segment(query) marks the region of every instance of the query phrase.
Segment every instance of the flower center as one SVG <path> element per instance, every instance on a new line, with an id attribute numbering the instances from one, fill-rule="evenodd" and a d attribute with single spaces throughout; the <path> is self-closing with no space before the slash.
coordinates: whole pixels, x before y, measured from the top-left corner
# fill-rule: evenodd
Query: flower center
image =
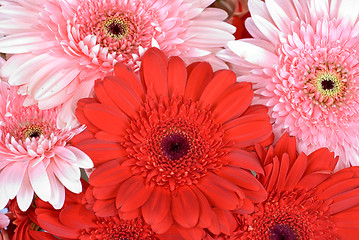
<path id="1" fill-rule="evenodd" d="M 337 70 L 333 69 L 334 70 L 316 70 L 316 72 L 310 75 L 314 77 L 310 77 L 306 84 L 306 89 L 310 97 L 317 103 L 321 105 L 327 106 L 331 106 L 333 104 L 344 101 L 344 98 L 346 86 L 346 79 L 345 74 L 338 69 Z"/>
<path id="2" fill-rule="evenodd" d="M 324 79 L 323 81 L 322 79 L 321 86 L 322 84 L 322 89 L 326 90 L 330 90 L 333 89 L 334 85 L 333 81 L 332 80 L 328 80 Z"/>
<path id="3" fill-rule="evenodd" d="M 270 231 L 270 233 L 269 240 L 296 240 L 297 238 L 295 233 L 291 227 L 287 225 L 283 224 L 277 224 L 273 226 L 273 227 Z"/>
<path id="4" fill-rule="evenodd" d="M 42 134 L 43 136 L 44 131 L 43 126 L 41 126 L 34 124 L 31 124 L 27 125 L 21 129 L 21 135 L 22 135 L 24 139 L 29 138 L 39 138 Z"/>
<path id="5" fill-rule="evenodd" d="M 148 184 L 163 186 L 173 191 L 179 186 L 186 184 L 189 185 L 195 183 L 209 171 L 220 168 L 223 166 L 220 156 L 226 154 L 226 149 L 222 148 L 223 144 L 222 136 L 224 132 L 219 124 L 214 124 L 212 112 L 200 108 L 199 103 L 179 97 L 168 100 L 160 99 L 159 101 L 149 98 L 140 111 L 141 119 L 134 119 L 128 132 L 127 141 L 124 143 L 129 156 L 134 158 L 136 163 L 132 171 L 136 174 L 140 174 L 145 177 Z"/>
<path id="6" fill-rule="evenodd" d="M 173 133 L 175 134 L 170 134 L 164 137 L 161 143 L 161 147 L 164 155 L 167 157 L 172 160 L 177 160 L 181 158 L 187 154 L 190 148 L 190 144 L 187 138 L 181 134 Z"/>
<path id="7" fill-rule="evenodd" d="M 307 240 L 312 239 L 316 236 L 321 236 L 325 239 L 332 240 L 337 239 L 335 224 L 331 221 L 330 214 L 326 209 L 328 202 L 318 200 L 314 195 L 315 189 L 309 191 L 301 189 L 296 189 L 283 192 L 272 192 L 266 201 L 258 205 L 254 213 L 247 215 L 238 215 L 238 221 L 242 223 L 243 228 L 233 235 L 233 239 L 274 240 L 298 240 L 296 239 Z"/>
<path id="8" fill-rule="evenodd" d="M 124 18 L 118 17 L 120 18 L 111 18 L 106 20 L 103 26 L 104 30 L 107 34 L 110 37 L 114 39 L 120 40 L 124 37 L 129 33 L 129 27 L 128 20 Z"/>

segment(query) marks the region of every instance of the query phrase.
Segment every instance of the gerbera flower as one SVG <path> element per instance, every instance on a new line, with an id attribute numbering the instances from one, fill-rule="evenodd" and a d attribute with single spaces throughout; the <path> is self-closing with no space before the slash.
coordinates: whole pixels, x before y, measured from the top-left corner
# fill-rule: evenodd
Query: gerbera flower
<path id="1" fill-rule="evenodd" d="M 269 196 L 267 200 L 256 205 L 253 214 L 237 215 L 240 227 L 231 237 L 235 239 L 271 240 L 278 239 L 324 239 L 329 240 L 333 239 L 350 240 L 359 236 L 359 227 L 357 223 L 357 219 L 359 208 L 359 167 L 351 167 L 332 174 L 338 158 L 334 158 L 334 154 L 325 148 L 319 149 L 309 155 L 296 153 L 296 147 L 295 138 L 285 133 L 278 142 L 275 148 L 271 147 L 267 150 L 262 147 L 257 147 L 257 153 L 263 165 L 265 172 L 259 179 L 268 192 Z"/>
<path id="2" fill-rule="evenodd" d="M 140 240 L 144 239 L 149 240 L 155 240 L 159 239 L 157 234 L 155 234 L 149 225 L 144 222 L 141 218 L 137 218 L 130 220 L 125 220 L 121 219 L 117 216 L 101 218 L 103 217 L 97 217 L 92 210 L 85 207 L 86 203 L 84 196 L 84 194 L 74 194 L 66 190 L 66 200 L 62 210 L 56 210 L 42 202 L 40 207 L 35 210 L 41 228 L 47 232 L 58 238 L 82 240 L 93 239 L 103 240 L 122 239 Z"/>
<path id="3" fill-rule="evenodd" d="M 24 212 L 20 210 L 18 205 L 16 201 L 10 201 L 9 206 L 9 211 L 11 212 L 12 218 L 11 224 L 14 224 L 10 228 L 16 227 L 12 230 L 14 230 L 13 235 L 10 239 L 15 240 L 54 240 L 58 239 L 48 233 L 42 232 L 38 224 L 37 217 L 35 213 L 36 206 L 34 204 L 28 209 Z"/>
<path id="4" fill-rule="evenodd" d="M 21 210 L 26 211 L 32 201 L 34 193 L 39 197 L 45 201 L 49 201 L 55 208 L 60 208 L 64 200 L 64 186 L 70 190 L 77 193 L 81 191 L 80 174 L 80 168 L 89 168 L 93 166 L 91 159 L 84 153 L 75 147 L 66 145 L 69 140 L 75 135 L 82 131 L 83 127 L 72 129 L 68 128 L 60 129 L 56 128 L 56 120 L 59 110 L 58 108 L 43 110 L 39 110 L 36 105 L 25 107 L 23 105 L 25 97 L 17 95 L 15 87 L 11 87 L 6 83 L 0 81 L 0 198 L 0 208 L 5 207 L 9 199 L 13 199 L 17 195 L 17 201 Z"/>
<path id="5" fill-rule="evenodd" d="M 270 123 L 265 106 L 250 106 L 253 94 L 250 83 L 236 83 L 235 74 L 227 69 L 213 73 L 209 63 L 203 62 L 192 64 L 186 69 L 184 62 L 178 57 L 173 57 L 168 60 L 160 50 L 153 48 L 144 53 L 141 68 L 142 82 L 122 64 L 115 65 L 115 77 L 109 76 L 95 84 L 96 98 L 84 99 L 80 100 L 76 112 L 79 121 L 87 126 L 89 131 L 79 135 L 75 145 L 81 149 L 93 159 L 96 169 L 90 176 L 90 184 L 95 187 L 93 194 L 95 198 L 94 209 L 98 215 L 109 215 L 116 214 L 118 209 L 120 215 L 137 217 L 141 212 L 145 221 L 150 224 L 157 233 L 163 233 L 173 224 L 188 230 L 182 232 L 196 231 L 194 239 L 200 239 L 203 227 L 209 227 L 220 219 L 225 219 L 227 215 L 221 211 L 240 208 L 249 210 L 253 208 L 252 202 L 260 202 L 266 198 L 266 193 L 249 170 L 263 172 L 255 156 L 242 149 L 263 142 L 270 142 L 272 136 Z"/>
<path id="6" fill-rule="evenodd" d="M 215 57 L 215 53 L 224 46 L 228 40 L 233 40 L 234 27 L 223 21 L 226 17 L 226 12 L 222 10 L 213 8 L 207 8 L 214 0 L 199 1 L 195 0 L 166 0 L 162 1 L 144 0 L 77 0 L 73 1 L 47 0 L 30 1 L 26 0 L 1 1 L 0 14 L 2 15 L 0 23 L 0 32 L 6 35 L 0 42 L 0 52 L 15 54 L 7 63 L 1 71 L 2 76 L 8 78 L 11 85 L 21 85 L 21 94 L 28 95 L 25 105 L 39 102 L 39 109 L 46 109 L 64 104 L 60 114 L 61 124 L 68 123 L 72 118 L 78 99 L 89 96 L 95 80 L 112 71 L 115 62 L 122 62 L 134 70 L 138 69 L 140 57 L 146 49 L 152 46 L 157 46 L 169 55 L 179 55 L 185 58 L 188 63 L 204 58 L 217 68 L 227 68 L 226 64 L 221 60 Z"/>
<path id="7" fill-rule="evenodd" d="M 253 82 L 256 95 L 255 102 L 268 105 L 274 122 L 273 129 L 275 136 L 281 136 L 285 130 L 297 137 L 299 150 L 304 152 L 309 153 L 321 147 L 327 147 L 336 154 L 340 156 L 337 169 L 350 165 L 359 165 L 359 141 L 357 136 L 359 112 L 359 54 L 358 19 L 359 9 L 352 6 L 353 2 L 345 0 L 339 1 L 320 0 L 316 1 L 284 1 L 272 0 L 263 2 L 259 0 L 249 0 L 249 7 L 252 17 L 246 23 L 247 29 L 254 38 L 228 42 L 228 49 L 219 55 L 233 64 L 233 69 L 238 73 L 249 76 L 238 77 L 238 81 L 244 80 Z"/>

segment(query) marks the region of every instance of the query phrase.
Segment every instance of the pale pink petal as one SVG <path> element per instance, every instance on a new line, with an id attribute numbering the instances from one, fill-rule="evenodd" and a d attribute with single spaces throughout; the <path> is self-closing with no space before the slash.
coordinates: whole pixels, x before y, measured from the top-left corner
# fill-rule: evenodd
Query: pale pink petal
<path id="1" fill-rule="evenodd" d="M 29 207 L 32 202 L 34 193 L 34 191 L 31 186 L 28 174 L 27 173 L 24 177 L 23 181 L 18 194 L 16 198 L 19 207 L 22 211 L 26 211 Z"/>
<path id="2" fill-rule="evenodd" d="M 34 191 L 42 200 L 47 201 L 50 199 L 51 195 L 51 187 L 49 179 L 44 165 L 43 162 L 39 162 L 35 165 L 34 165 L 30 163 L 28 168 L 29 178 L 31 185 L 34 190 Z"/>
<path id="3" fill-rule="evenodd" d="M 228 43 L 228 45 L 229 49 L 239 56 L 245 58 L 248 62 L 264 67 L 273 67 L 273 63 L 277 61 L 278 61 L 278 57 L 274 54 L 262 48 L 257 46 L 250 43 L 239 40 L 237 41 L 232 41 Z"/>
<path id="4" fill-rule="evenodd" d="M 6 184 L 6 191 L 9 198 L 12 199 L 18 194 L 19 190 L 25 174 L 26 170 L 27 170 L 28 162 L 15 162 L 12 164 L 8 166 L 6 170 L 1 173 L 6 174 L 5 180 Z"/>

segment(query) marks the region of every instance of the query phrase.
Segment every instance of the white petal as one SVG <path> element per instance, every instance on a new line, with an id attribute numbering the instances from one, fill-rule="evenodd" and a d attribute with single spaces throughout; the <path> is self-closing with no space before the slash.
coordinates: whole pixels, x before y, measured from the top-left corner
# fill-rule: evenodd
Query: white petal
<path id="1" fill-rule="evenodd" d="M 36 165 L 33 165 L 32 161 L 29 165 L 28 171 L 31 184 L 36 194 L 44 201 L 49 201 L 49 200 L 51 196 L 51 187 L 49 179 L 44 165 L 42 161 L 37 163 Z"/>
<path id="2" fill-rule="evenodd" d="M 276 46 L 279 42 L 279 32 L 278 28 L 269 21 L 261 16 L 257 15 L 252 15 L 253 20 L 258 28 L 263 34 L 265 37 L 266 35 L 267 40 L 273 42 Z"/>
<path id="3" fill-rule="evenodd" d="M 228 43 L 228 47 L 235 53 L 239 56 L 242 57 L 249 62 L 255 64 L 265 67 L 272 68 L 274 64 L 278 62 L 278 56 L 262 48 L 246 42 L 242 41 L 238 40 L 240 41 L 232 41 Z"/>
<path id="4" fill-rule="evenodd" d="M 55 209 L 59 209 L 63 206 L 65 198 L 65 188 L 55 176 L 51 167 L 48 167 L 47 172 L 49 177 L 50 183 L 52 187 L 52 193 L 49 202 Z"/>
<path id="5" fill-rule="evenodd" d="M 67 146 L 65 147 L 72 151 L 72 153 L 76 155 L 77 160 L 75 164 L 80 167 L 83 168 L 87 169 L 88 168 L 92 168 L 94 166 L 92 161 L 90 157 L 88 157 L 85 153 L 78 149 L 74 147 L 70 146 Z"/>
<path id="6" fill-rule="evenodd" d="M 81 173 L 79 167 L 72 164 L 56 156 L 54 156 L 54 160 L 59 169 L 61 169 L 62 172 L 67 179 L 75 180 L 79 180 L 81 176 Z"/>
<path id="7" fill-rule="evenodd" d="M 347 19 L 349 20 L 351 24 L 354 24 L 356 22 L 359 15 L 359 11 L 358 2 L 357 0 L 342 0 L 339 7 L 338 16 L 339 17 L 343 19 Z"/>
<path id="8" fill-rule="evenodd" d="M 29 207 L 33 199 L 34 192 L 31 186 L 29 179 L 28 174 L 26 173 L 22 182 L 19 192 L 17 196 L 17 202 L 20 209 L 25 212 Z"/>
<path id="9" fill-rule="evenodd" d="M 34 56 L 30 54 L 21 54 L 19 55 L 15 55 L 11 57 L 6 62 L 1 69 L 0 72 L 1 77 L 8 78 L 13 75 L 13 73 L 17 71 L 20 65 L 21 66 L 22 65 L 33 58 Z M 24 82 L 28 82 L 28 79 L 23 79 L 21 80 L 24 81 L 19 83 L 20 84 L 15 83 L 11 83 L 9 84 L 17 85 L 24 84 L 22 83 Z"/>
<path id="10" fill-rule="evenodd" d="M 15 162 L 11 165 L 9 164 L 7 168 L 5 170 L 7 174 L 6 175 L 6 191 L 10 199 L 13 199 L 18 193 L 26 171 L 27 169 L 28 161 L 24 162 L 20 161 L 19 162 Z"/>
<path id="11" fill-rule="evenodd" d="M 70 150 L 64 147 L 56 146 L 53 148 L 53 152 L 60 158 L 68 162 L 72 163 L 76 162 L 76 155 Z"/>
<path id="12" fill-rule="evenodd" d="M 50 166 L 56 176 L 59 180 L 66 188 L 72 192 L 76 193 L 80 193 L 82 190 L 82 186 L 80 180 L 74 180 L 68 179 L 62 171 L 62 169 L 58 169 L 60 168 L 55 164 L 57 163 L 51 163 Z"/>
<path id="13" fill-rule="evenodd" d="M 282 5 L 277 3 L 275 0 L 266 0 L 266 2 L 267 8 L 271 16 L 278 28 L 282 30 L 289 31 L 290 29 L 290 25 L 291 21 L 290 17 L 295 17 L 295 15 L 291 16 L 288 14 L 293 14 L 294 12 L 293 10 L 292 13 L 285 11 L 284 10 Z M 286 2 L 288 4 L 286 5 L 291 5 L 290 1 L 285 1 L 282 3 Z"/>
<path id="14" fill-rule="evenodd" d="M 43 49 L 50 48 L 54 46 L 54 42 L 44 40 L 39 33 L 19 33 L 11 35 L 10 35 L 0 39 L 0 52 L 8 53 L 12 54 L 23 53 L 28 53 L 33 51 L 37 51 Z"/>

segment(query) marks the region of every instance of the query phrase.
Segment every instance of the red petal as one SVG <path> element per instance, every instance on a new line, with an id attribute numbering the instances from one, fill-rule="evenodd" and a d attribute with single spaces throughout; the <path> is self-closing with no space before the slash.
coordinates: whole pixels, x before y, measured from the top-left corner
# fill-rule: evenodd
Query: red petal
<path id="1" fill-rule="evenodd" d="M 117 214 L 117 210 L 115 204 L 115 199 L 110 199 L 108 200 L 96 200 L 93 206 L 93 210 L 98 217 L 107 217 L 114 216 Z"/>
<path id="2" fill-rule="evenodd" d="M 191 185 L 190 187 L 192 191 L 196 194 L 199 203 L 200 209 L 200 213 L 198 225 L 200 227 L 206 228 L 206 227 L 210 226 L 211 223 L 213 218 L 215 217 L 215 214 L 207 199 L 204 195 L 195 185 Z"/>
<path id="3" fill-rule="evenodd" d="M 220 70 L 215 72 L 213 78 L 208 84 L 205 88 L 201 96 L 199 101 L 204 108 L 210 105 L 214 107 L 216 107 L 218 102 L 219 102 L 219 96 L 222 95 L 225 90 L 236 83 L 236 76 L 234 72 L 229 70 L 224 69 L 226 70 Z"/>
<path id="4" fill-rule="evenodd" d="M 87 154 L 93 161 L 96 167 L 100 164 L 107 161 L 127 155 L 127 153 L 125 150 L 119 143 L 113 142 L 104 141 L 95 139 L 90 139 L 79 143 L 75 145 L 75 146 Z"/>
<path id="5" fill-rule="evenodd" d="M 115 76 L 119 77 L 119 78 L 124 80 L 130 84 L 137 93 L 138 96 L 142 97 L 144 94 L 144 90 L 140 80 L 137 77 L 133 72 L 129 70 L 125 64 L 121 63 L 117 63 L 114 67 L 114 70 Z"/>
<path id="6" fill-rule="evenodd" d="M 127 179 L 132 176 L 132 172 L 130 168 L 121 166 L 118 161 L 114 160 L 103 164 L 99 167 L 95 169 L 93 173 L 90 176 L 89 181 L 92 186 L 99 187 L 103 187 L 115 185 L 121 183 Z"/>
<path id="7" fill-rule="evenodd" d="M 286 186 L 286 179 L 288 174 L 289 166 L 290 163 L 289 156 L 287 153 L 283 153 L 283 155 L 282 156 L 278 156 L 279 158 L 281 157 L 280 169 L 279 170 L 276 186 L 276 189 L 280 191 L 283 191 L 285 186 Z"/>
<path id="8" fill-rule="evenodd" d="M 141 212 L 140 209 L 138 209 L 128 212 L 124 212 L 118 211 L 118 215 L 121 219 L 126 220 L 131 220 L 137 218 L 141 216 Z"/>
<path id="9" fill-rule="evenodd" d="M 273 159 L 273 164 L 265 166 L 265 180 L 263 181 L 261 181 L 266 188 L 268 192 L 272 192 L 274 188 L 275 189 L 279 171 L 280 165 L 277 155 Z M 269 170 L 270 168 L 270 171 L 267 171 L 267 169 Z"/>
<path id="10" fill-rule="evenodd" d="M 114 184 L 114 185 L 103 187 L 95 187 L 93 190 L 93 195 L 95 198 L 100 200 L 113 199 L 116 197 L 118 188 L 119 187 L 118 184 Z"/>
<path id="11" fill-rule="evenodd" d="M 57 240 L 59 239 L 55 237 L 50 234 L 51 233 L 36 231 L 27 229 L 28 233 L 31 238 L 31 240 L 35 239 L 48 240 Z M 21 238 L 21 240 L 26 240 L 23 238 Z M 13 237 L 14 240 L 17 237 Z M 17 231 L 19 231 L 18 229 Z"/>
<path id="12" fill-rule="evenodd" d="M 197 225 L 200 210 L 198 200 L 196 196 L 189 187 L 185 185 L 178 188 L 177 194 L 172 194 L 172 207 L 171 205 L 173 217 L 176 222 L 182 226 L 187 228 L 191 228 Z"/>
<path id="13" fill-rule="evenodd" d="M 331 187 L 344 180 L 349 179 L 353 177 L 353 173 L 352 171 L 353 169 L 357 169 L 357 167 L 349 167 L 351 168 L 346 168 L 341 170 L 337 172 L 331 176 L 326 180 L 319 185 L 317 187 L 318 192 L 322 192 Z"/>
<path id="14" fill-rule="evenodd" d="M 88 130 L 93 131 L 91 132 L 96 132 L 100 129 L 99 128 L 89 121 L 85 115 L 83 110 L 84 106 L 88 105 L 89 104 L 96 103 L 96 100 L 92 98 L 83 98 L 78 101 L 76 111 L 75 109 L 75 114 L 77 119 L 81 124 L 85 124 Z"/>
<path id="15" fill-rule="evenodd" d="M 336 227 L 342 228 L 354 228 L 358 230 L 359 232 L 359 218 L 357 217 L 359 213 L 359 211 L 350 211 L 351 210 L 347 211 L 341 212 L 340 213 L 332 215 L 331 218 L 331 219 L 334 223 L 335 221 Z"/>
<path id="16" fill-rule="evenodd" d="M 57 211 L 48 210 L 44 209 L 36 209 L 36 212 L 38 217 L 38 221 L 41 227 L 42 228 L 47 231 L 59 237 L 69 238 L 74 239 L 78 239 L 81 235 L 81 229 L 73 229 L 63 226 L 59 221 L 59 212 Z"/>
<path id="17" fill-rule="evenodd" d="M 212 173 L 210 173 L 205 177 L 201 179 L 197 186 L 207 198 L 211 204 L 219 208 L 231 210 L 237 209 L 239 207 L 240 203 L 238 196 L 235 192 L 240 189 L 231 183 Z"/>
<path id="18" fill-rule="evenodd" d="M 147 88 L 147 92 L 152 92 L 157 96 L 168 96 L 167 77 L 167 65 L 168 63 L 166 58 L 162 52 L 158 51 L 154 48 L 149 48 L 151 49 L 147 50 L 142 59 L 141 67 L 141 71 L 142 79 L 145 83 Z"/>
<path id="19" fill-rule="evenodd" d="M 285 153 L 287 153 L 289 157 L 290 162 L 290 166 L 292 166 L 292 165 L 295 160 L 297 156 L 296 147 L 296 142 L 295 137 L 290 137 L 288 133 L 284 133 L 280 138 L 275 146 L 274 153 L 274 155 L 278 156 L 279 159 L 281 159 L 282 155 Z"/>
<path id="20" fill-rule="evenodd" d="M 286 179 L 286 183 L 285 188 L 286 190 L 295 188 L 303 176 L 304 172 L 306 171 L 307 165 L 307 156 L 303 153 L 301 153 L 297 158 L 289 172 L 287 177 Z"/>
<path id="21" fill-rule="evenodd" d="M 97 133 L 96 131 L 95 138 L 97 139 L 106 141 L 115 142 L 119 142 L 123 141 L 123 137 L 122 137 L 115 135 L 112 134 L 104 131 L 98 131 Z"/>
<path id="22" fill-rule="evenodd" d="M 257 172 L 263 174 L 263 169 L 259 160 L 255 155 L 249 152 L 239 149 L 231 149 L 227 154 L 220 158 L 224 161 L 229 163 L 229 165 L 233 165 L 237 167 L 239 167 Z"/>
<path id="23" fill-rule="evenodd" d="M 185 87 L 187 79 L 187 70 L 185 64 L 181 58 L 179 57 L 172 57 L 169 59 L 168 66 L 168 86 L 169 94 L 170 98 L 172 96 L 183 95 L 185 90 Z"/>
<path id="24" fill-rule="evenodd" d="M 172 225 L 173 224 L 173 220 L 171 212 L 169 211 L 167 215 L 166 215 L 164 219 L 157 223 L 152 224 L 151 227 L 153 231 L 159 234 L 163 234 L 163 233 L 167 232 Z"/>
<path id="25" fill-rule="evenodd" d="M 339 159 L 334 157 L 334 153 L 329 151 L 327 148 L 321 148 L 308 155 L 308 166 L 305 174 L 320 171 L 329 171 L 333 172 L 335 167 L 338 160 Z"/>
<path id="26" fill-rule="evenodd" d="M 314 188 L 324 181 L 330 176 L 332 172 L 326 171 L 328 172 L 319 172 L 311 173 L 307 175 L 304 176 L 297 185 L 298 188 L 302 188 L 308 190 Z"/>
<path id="27" fill-rule="evenodd" d="M 261 185 L 258 181 L 254 176 L 253 174 L 245 170 L 239 168 L 233 167 L 222 167 L 220 171 L 219 170 L 217 174 L 220 176 L 242 188 L 255 191 L 259 190 Z"/>
<path id="28" fill-rule="evenodd" d="M 86 209 L 83 205 L 77 204 L 73 204 L 66 207 L 64 207 L 61 211 L 59 215 L 59 219 L 62 224 L 71 228 L 80 229 L 95 227 L 97 226 L 96 221 L 97 223 L 97 219 L 93 212 Z"/>
<path id="29" fill-rule="evenodd" d="M 121 184 L 117 193 L 116 200 L 116 207 L 122 212 L 127 212 L 132 211 L 142 206 L 148 199 L 153 191 L 154 187 L 146 187 L 144 183 L 144 178 L 141 176 L 133 176 L 128 179 Z"/>
<path id="30" fill-rule="evenodd" d="M 359 229 L 355 228 L 349 228 L 341 227 L 337 232 L 339 238 L 337 239 L 346 240 L 350 240 L 357 239 L 357 238 L 359 235 Z"/>
<path id="31" fill-rule="evenodd" d="M 323 191 L 320 195 L 321 198 L 324 199 L 332 198 L 337 195 L 341 195 L 347 192 L 347 191 L 351 191 L 355 189 L 359 188 L 359 179 L 357 178 L 351 178 L 349 179 L 341 180 L 330 186 Z M 335 174 L 331 176 L 331 178 L 335 178 Z"/>
<path id="32" fill-rule="evenodd" d="M 267 111 L 266 107 L 262 106 L 251 106 L 242 116 L 238 118 L 223 125 L 224 130 L 226 130 L 225 136 L 225 140 L 234 142 L 236 147 L 241 148 L 248 147 L 266 140 L 272 135 L 272 127 Z"/>
<path id="33" fill-rule="evenodd" d="M 336 213 L 347 210 L 354 207 L 358 207 L 359 205 L 359 188 L 343 193 L 336 197 L 332 198 L 332 199 L 334 202 L 330 205 L 329 209 L 331 213 Z M 357 181 L 358 183 L 358 179 L 356 179 Z"/>
<path id="34" fill-rule="evenodd" d="M 129 125 L 129 118 L 121 111 L 117 109 L 103 104 L 94 103 L 84 106 L 83 110 L 85 115 L 88 120 L 98 128 L 103 130 L 112 134 L 121 135 L 127 134 L 126 130 Z"/>
<path id="35" fill-rule="evenodd" d="M 164 219 L 168 213 L 170 209 L 170 199 L 171 197 L 169 191 L 165 189 L 162 187 L 154 187 L 156 188 L 152 191 L 151 195 L 148 200 L 142 207 L 142 212 L 144 220 L 149 224 L 157 223 Z"/>
<path id="36" fill-rule="evenodd" d="M 220 103 L 214 108 L 213 112 L 215 117 L 215 121 L 220 123 L 224 123 L 234 119 L 240 116 L 247 110 L 251 103 L 254 95 L 251 85 L 252 83 L 242 82 L 233 85 L 224 92 L 217 100 Z"/>
<path id="37" fill-rule="evenodd" d="M 218 220 L 220 232 L 225 233 L 223 234 L 231 235 L 233 232 L 238 226 L 238 225 L 235 218 L 231 212 L 227 210 L 217 209 L 215 209 L 216 215 Z"/>
<path id="38" fill-rule="evenodd" d="M 106 76 L 103 81 L 104 87 L 109 96 L 114 103 L 119 108 L 130 117 L 135 117 L 139 114 L 137 113 L 139 108 L 142 103 L 141 97 L 140 97 L 129 83 L 122 79 L 117 78 L 112 76 Z"/>
<path id="39" fill-rule="evenodd" d="M 229 129 L 225 132 L 225 139 L 235 142 L 235 147 L 241 148 L 248 147 L 254 145 L 263 141 L 271 135 L 272 127 L 269 121 L 264 121 L 253 118 L 251 119 L 245 119 L 241 117 L 237 119 L 230 122 L 232 123 L 235 122 L 236 126 Z"/>
<path id="40" fill-rule="evenodd" d="M 199 100 L 200 97 L 204 89 L 212 78 L 213 74 L 213 72 L 212 68 L 209 63 L 205 62 L 202 62 L 197 65 L 189 75 L 188 80 L 186 86 L 184 98 L 189 98 L 195 101 Z"/>
<path id="41" fill-rule="evenodd" d="M 176 226 L 177 230 L 183 238 L 185 240 L 200 240 L 204 238 L 205 232 L 200 228 L 185 228 L 178 226 Z"/>
<path id="42" fill-rule="evenodd" d="M 94 90 L 96 95 L 96 97 L 99 101 L 100 102 L 104 104 L 112 107 L 117 108 L 117 106 L 113 101 L 106 91 L 104 87 L 103 81 L 97 81 L 94 86 Z"/>
<path id="43" fill-rule="evenodd" d="M 246 198 L 247 199 L 243 199 L 243 204 L 240 209 L 235 210 L 236 213 L 241 214 L 251 214 L 254 210 L 255 209 L 253 204 L 250 200 Z"/>

